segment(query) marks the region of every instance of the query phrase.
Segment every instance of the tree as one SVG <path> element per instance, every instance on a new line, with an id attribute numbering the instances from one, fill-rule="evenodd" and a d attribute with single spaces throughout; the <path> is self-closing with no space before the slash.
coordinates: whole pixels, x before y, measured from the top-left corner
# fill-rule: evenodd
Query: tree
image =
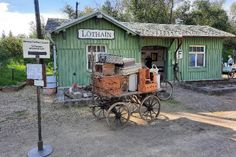
<path id="1" fill-rule="evenodd" d="M 104 4 L 102 5 L 101 10 L 105 13 L 115 18 L 116 19 L 118 19 L 118 10 L 115 9 L 115 7 L 113 7 L 110 0 L 106 0 Z"/>
<path id="2" fill-rule="evenodd" d="M 235 27 L 236 27 L 236 2 L 232 3 L 232 5 L 230 7 L 231 23 L 235 26 L 234 29 L 235 28 L 235 32 L 236 32 L 236 28 Z"/>
<path id="3" fill-rule="evenodd" d="M 2 35 L 1 38 L 4 39 L 6 37 L 5 32 L 6 31 L 2 31 Z"/>
<path id="4" fill-rule="evenodd" d="M 22 55 L 22 40 L 18 38 L 14 37 L 5 37 L 5 38 L 0 40 L 0 57 L 2 60 L 6 59 L 10 57 L 18 57 Z"/>
<path id="5" fill-rule="evenodd" d="M 29 23 L 30 27 L 30 31 L 29 38 L 37 38 L 37 34 L 36 25 L 34 21 L 32 21 Z M 45 25 L 44 18 L 43 17 L 39 18 L 41 19 L 41 28 L 42 34 L 45 39 L 46 36 Z"/>
<path id="6" fill-rule="evenodd" d="M 71 5 L 67 4 L 63 7 L 62 12 L 66 14 L 69 19 L 73 19 L 77 16 L 76 15 L 75 11 Z"/>
<path id="7" fill-rule="evenodd" d="M 12 31 L 10 29 L 8 36 L 9 37 L 13 37 Z"/>
<path id="8" fill-rule="evenodd" d="M 68 4 L 67 4 L 63 7 L 62 11 L 65 15 L 66 14 L 69 19 L 75 19 L 76 17 L 76 10 L 72 8 L 74 7 Z M 78 17 L 84 16 L 85 15 L 89 13 L 91 13 L 95 11 L 95 8 L 93 8 L 88 6 L 86 7 L 82 10 L 77 10 Z M 78 4 L 79 6 L 79 3 Z"/>
<path id="9" fill-rule="evenodd" d="M 83 11 L 79 11 L 78 9 L 78 17 L 80 17 L 93 12 L 95 11 L 95 9 L 91 7 L 87 6 L 88 7 L 85 7 Z"/>
<path id="10" fill-rule="evenodd" d="M 101 10 L 101 11 L 111 16 L 117 20 L 122 21 L 130 21 L 131 19 L 131 18 L 127 9 L 126 1 L 122 0 L 116 0 L 110 1 L 112 0 L 106 0 L 104 4 L 102 5 Z"/>
<path id="11" fill-rule="evenodd" d="M 230 7 L 230 21 L 231 27 L 230 32 L 236 35 L 236 2 L 234 2 Z M 225 55 L 227 58 L 227 54 L 231 54 L 232 56 L 232 52 L 233 50 L 231 49 L 234 49 L 235 52 L 236 48 L 236 39 L 233 38 L 233 39 L 226 40 L 224 44 L 224 45 L 226 48 L 231 50 L 231 52 L 227 51 L 229 52 L 226 51 Z M 235 54 L 233 55 L 234 57 L 235 55 Z"/>
<path id="12" fill-rule="evenodd" d="M 172 18 L 174 5 L 176 2 L 173 0 L 127 0 L 129 5 L 129 10 L 131 13 L 133 17 L 134 21 L 141 22 L 162 23 L 170 23 L 172 22 Z"/>
<path id="13" fill-rule="evenodd" d="M 180 6 L 177 8 L 175 13 L 176 17 L 180 18 L 183 20 L 184 24 L 201 25 L 207 25 L 221 30 L 228 31 L 230 27 L 229 19 L 227 14 L 225 10 L 222 7 L 222 5 L 224 1 L 220 0 L 219 1 L 201 0 L 195 0 L 192 6 L 190 5 L 190 1 L 184 1 L 184 3 Z"/>
<path id="14" fill-rule="evenodd" d="M 236 16 L 236 2 L 235 2 L 231 4 L 230 9 L 232 15 Z"/>
<path id="15" fill-rule="evenodd" d="M 226 12 L 219 3 L 213 2 L 208 1 L 210 0 L 196 0 L 193 4 L 193 8 L 194 8 L 191 14 L 192 14 L 192 17 L 195 24 L 204 25 L 208 25 L 213 27 L 219 29 L 226 31 L 228 30 L 230 25 L 229 25 L 227 13 Z"/>
<path id="16" fill-rule="evenodd" d="M 190 14 L 191 2 L 188 0 L 184 0 L 174 12 L 175 19 L 181 19 L 183 24 L 188 24 L 186 25 L 194 24 L 194 21 L 193 23 L 191 12 Z"/>

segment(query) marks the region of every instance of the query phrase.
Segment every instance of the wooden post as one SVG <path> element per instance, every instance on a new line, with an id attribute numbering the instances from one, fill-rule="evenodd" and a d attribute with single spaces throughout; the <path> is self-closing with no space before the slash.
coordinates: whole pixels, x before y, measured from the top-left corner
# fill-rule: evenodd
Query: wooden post
<path id="1" fill-rule="evenodd" d="M 94 52 L 91 52 L 92 64 L 92 72 L 91 76 L 92 88 L 92 100 L 93 104 L 95 104 L 94 100 L 95 102 L 94 95 L 94 68 L 95 70 L 94 65 L 95 67 L 94 62 Z"/>
<path id="2" fill-rule="evenodd" d="M 15 80 L 15 74 L 14 76 L 15 70 L 13 67 L 11 70 L 12 74 L 11 77 L 12 75 L 11 79 L 14 80 Z"/>

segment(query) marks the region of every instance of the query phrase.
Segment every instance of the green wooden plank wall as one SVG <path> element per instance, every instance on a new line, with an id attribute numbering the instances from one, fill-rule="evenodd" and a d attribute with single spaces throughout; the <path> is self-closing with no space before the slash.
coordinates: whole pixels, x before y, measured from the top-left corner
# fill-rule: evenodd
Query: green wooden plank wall
<path id="1" fill-rule="evenodd" d="M 161 46 L 169 48 L 167 60 L 167 80 L 173 80 L 173 69 L 174 53 L 177 47 L 177 40 L 176 38 L 172 44 L 173 39 L 163 38 L 141 38 L 137 36 L 127 35 L 126 31 L 122 29 L 103 19 L 100 19 L 99 22 L 94 18 L 91 19 L 71 27 L 65 30 L 64 34 L 65 38 L 63 39 L 62 31 L 58 34 L 53 34 L 52 36 L 56 44 L 58 56 L 57 60 L 58 66 L 58 82 L 60 87 L 71 86 L 72 83 L 76 82 L 81 85 L 88 85 L 90 81 L 90 74 L 87 70 L 86 55 L 86 46 L 90 44 L 101 44 L 107 46 L 107 52 L 128 57 L 132 57 L 136 59 L 136 62 L 140 62 L 141 58 L 141 48 L 144 46 Z M 183 80 L 192 80 L 215 79 L 221 79 L 221 60 L 223 44 L 223 39 L 211 38 L 183 38 L 183 43 L 181 47 L 183 51 L 183 59 L 179 59 L 179 65 Z M 77 33 L 79 29 L 100 29 L 115 30 L 115 40 L 99 40 L 77 39 Z M 189 60 L 188 56 L 189 46 L 192 45 L 206 45 L 206 63 L 205 67 L 201 68 L 191 68 L 188 66 Z"/>
<path id="2" fill-rule="evenodd" d="M 136 59 L 136 62 L 140 62 L 141 58 L 139 43 L 139 37 L 128 34 L 124 30 L 105 20 L 101 19 L 98 21 L 94 18 L 83 22 L 77 25 L 71 27 L 65 30 L 64 34 L 65 38 L 63 39 L 62 31 L 58 34 L 53 34 L 53 38 L 55 41 L 57 47 L 58 59 L 58 81 L 60 87 L 71 86 L 72 82 L 76 82 L 81 85 L 88 85 L 90 81 L 90 77 L 88 72 L 86 68 L 87 68 L 86 57 L 86 46 L 90 44 L 99 44 L 107 46 L 107 52 L 110 53 L 120 55 L 126 57 L 132 57 Z M 111 40 L 104 40 L 82 39 L 77 39 L 77 33 L 79 29 L 96 29 L 115 30 L 115 39 Z M 75 73 L 77 75 L 72 75 Z"/>
<path id="3" fill-rule="evenodd" d="M 178 60 L 179 64 L 180 71 L 182 72 L 182 79 L 185 80 L 201 80 L 216 79 L 220 79 L 221 77 L 221 61 L 223 45 L 223 39 L 215 38 L 183 38 L 183 43 L 181 47 L 183 51 L 183 59 Z M 189 67 L 189 46 L 192 45 L 202 45 L 206 46 L 205 55 L 205 67 L 197 68 L 193 68 Z M 175 41 L 172 45 L 168 53 L 168 78 L 169 80 L 173 80 L 173 67 L 172 63 L 174 60 L 174 53 L 176 49 L 177 45 L 177 40 L 175 40 Z"/>

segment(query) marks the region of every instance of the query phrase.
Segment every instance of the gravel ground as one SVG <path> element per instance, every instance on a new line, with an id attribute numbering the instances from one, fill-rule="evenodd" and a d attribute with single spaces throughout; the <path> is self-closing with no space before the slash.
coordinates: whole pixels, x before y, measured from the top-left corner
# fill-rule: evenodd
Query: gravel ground
<path id="1" fill-rule="evenodd" d="M 42 96 L 42 112 L 43 138 L 45 144 L 51 144 L 54 148 L 54 153 L 50 156 L 55 157 L 118 157 L 154 157 L 158 156 L 165 157 L 181 157 L 185 156 L 192 157 L 236 157 L 236 92 L 220 96 L 210 96 L 183 89 L 175 86 L 174 95 L 174 99 L 166 102 L 161 102 L 162 107 L 160 119 L 149 125 L 142 125 L 131 123 L 125 128 L 121 130 L 113 131 L 109 129 L 104 121 L 97 121 L 92 115 L 88 107 L 80 107 L 77 105 L 68 104 L 66 105 L 54 103 L 54 98 L 50 97 Z M 36 146 L 37 142 L 36 95 L 34 87 L 26 87 L 19 92 L 7 93 L 0 92 L 0 157 L 21 157 L 25 156 L 30 148 Z"/>

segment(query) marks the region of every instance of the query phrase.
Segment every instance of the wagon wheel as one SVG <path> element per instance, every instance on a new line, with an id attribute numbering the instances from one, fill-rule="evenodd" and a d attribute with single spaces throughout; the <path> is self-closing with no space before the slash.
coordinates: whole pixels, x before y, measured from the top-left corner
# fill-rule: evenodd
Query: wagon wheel
<path id="1" fill-rule="evenodd" d="M 160 102 L 158 97 L 153 95 L 149 95 L 151 96 L 147 96 L 142 102 L 139 109 L 139 113 L 141 118 L 149 122 L 154 120 L 157 119 L 158 116 L 160 112 Z"/>
<path id="2" fill-rule="evenodd" d="M 118 103 L 114 103 L 108 110 L 106 116 L 106 120 L 109 127 L 113 129 L 117 129 L 122 128 L 126 125 L 129 120 L 130 116 L 130 114 L 128 106 L 127 107 L 126 103 L 122 102 L 116 102 Z"/>
<path id="3" fill-rule="evenodd" d="M 133 112 L 134 113 L 138 112 L 139 107 L 141 103 L 139 99 L 136 95 L 133 95 L 129 96 L 128 100 L 129 98 L 129 104 L 128 105 L 131 116 Z"/>
<path id="4" fill-rule="evenodd" d="M 160 83 L 160 89 L 157 93 L 156 96 L 161 100 L 167 100 L 171 98 L 173 93 L 173 88 L 172 84 L 168 81 L 164 81 Z"/>
<path id="5" fill-rule="evenodd" d="M 233 78 L 234 78 L 235 72 L 236 71 L 231 71 L 233 72 L 229 72 L 228 75 L 228 79 Z"/>
<path id="6" fill-rule="evenodd" d="M 92 113 L 97 120 L 101 120 L 101 119 L 105 118 L 105 111 L 106 113 L 105 106 L 101 103 L 103 102 L 101 97 L 96 97 L 94 100 L 94 105 L 90 108 L 92 108 Z"/>

